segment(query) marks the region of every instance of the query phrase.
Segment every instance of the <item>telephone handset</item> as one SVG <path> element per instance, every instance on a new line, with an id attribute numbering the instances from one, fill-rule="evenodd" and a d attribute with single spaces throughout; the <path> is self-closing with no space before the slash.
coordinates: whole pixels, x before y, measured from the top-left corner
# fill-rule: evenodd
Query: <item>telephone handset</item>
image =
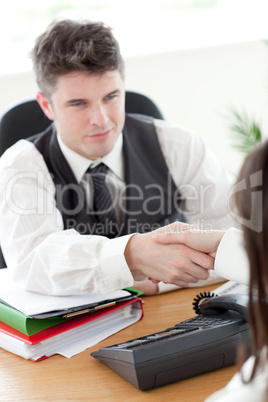
<path id="1" fill-rule="evenodd" d="M 247 311 L 249 296 L 246 294 L 231 294 L 216 296 L 213 294 L 208 293 L 204 293 L 205 300 L 199 304 L 200 299 L 197 294 L 197 297 L 193 300 L 198 303 L 193 303 L 196 313 L 210 316 L 220 314 L 230 310 L 238 312 L 244 320 L 247 320 Z"/>
<path id="2" fill-rule="evenodd" d="M 196 296 L 193 303 L 193 307 L 197 315 L 187 320 L 181 322 L 163 331 L 127 341 L 122 343 L 102 348 L 97 351 L 90 353 L 93 357 L 100 360 L 139 389 L 146 390 L 160 386 L 230 365 L 236 363 L 236 350 L 243 342 L 247 347 L 249 354 L 250 336 L 249 325 L 246 320 L 248 299 L 248 295 L 238 294 L 229 294 L 218 296 L 205 292 Z"/>

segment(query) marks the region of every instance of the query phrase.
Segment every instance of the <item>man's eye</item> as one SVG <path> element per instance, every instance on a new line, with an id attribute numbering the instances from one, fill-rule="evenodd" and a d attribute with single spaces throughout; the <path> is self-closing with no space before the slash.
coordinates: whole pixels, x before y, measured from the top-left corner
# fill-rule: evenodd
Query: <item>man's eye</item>
<path id="1" fill-rule="evenodd" d="M 110 95 L 106 96 L 105 100 L 111 100 L 117 97 L 117 95 L 113 94 L 114 95 Z"/>
<path id="2" fill-rule="evenodd" d="M 73 102 L 72 101 L 71 106 L 76 107 L 82 106 L 84 103 L 83 101 L 75 101 L 77 102 Z"/>

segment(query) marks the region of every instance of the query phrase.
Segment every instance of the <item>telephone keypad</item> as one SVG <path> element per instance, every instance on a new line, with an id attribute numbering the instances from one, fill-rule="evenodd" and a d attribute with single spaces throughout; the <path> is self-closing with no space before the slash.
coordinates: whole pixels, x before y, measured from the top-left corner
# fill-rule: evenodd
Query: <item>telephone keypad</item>
<path id="1" fill-rule="evenodd" d="M 195 331 L 212 326 L 223 325 L 232 321 L 229 319 L 219 318 L 214 316 L 212 317 L 200 315 L 181 322 L 177 324 L 172 327 L 160 332 L 148 335 L 115 345 L 113 345 L 113 348 L 122 349 L 127 349 L 136 347 L 158 341 L 168 338 L 182 336 L 187 333 Z"/>

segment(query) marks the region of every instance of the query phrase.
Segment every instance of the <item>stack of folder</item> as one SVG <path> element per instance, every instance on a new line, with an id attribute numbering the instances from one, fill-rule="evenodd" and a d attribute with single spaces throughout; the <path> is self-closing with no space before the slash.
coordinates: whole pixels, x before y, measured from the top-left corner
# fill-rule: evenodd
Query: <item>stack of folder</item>
<path id="1" fill-rule="evenodd" d="M 29 360 L 38 361 L 56 354 L 60 354 L 66 357 L 70 357 L 82 351 L 126 327 L 140 320 L 143 316 L 142 302 L 140 298 L 141 292 L 131 288 L 103 295 L 97 294 L 90 294 L 58 297 L 43 295 L 32 292 L 27 292 L 17 287 L 13 282 L 7 269 L 1 269 L 0 274 L 0 347 Z"/>

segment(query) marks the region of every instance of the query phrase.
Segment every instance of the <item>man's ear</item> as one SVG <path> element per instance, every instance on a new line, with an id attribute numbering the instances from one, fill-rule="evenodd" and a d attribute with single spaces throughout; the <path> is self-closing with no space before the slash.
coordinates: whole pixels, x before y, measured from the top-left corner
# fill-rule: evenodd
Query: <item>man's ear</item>
<path id="1" fill-rule="evenodd" d="M 36 99 L 44 113 L 50 120 L 54 120 L 54 114 L 49 101 L 47 97 L 41 92 L 38 92 L 36 96 Z"/>

